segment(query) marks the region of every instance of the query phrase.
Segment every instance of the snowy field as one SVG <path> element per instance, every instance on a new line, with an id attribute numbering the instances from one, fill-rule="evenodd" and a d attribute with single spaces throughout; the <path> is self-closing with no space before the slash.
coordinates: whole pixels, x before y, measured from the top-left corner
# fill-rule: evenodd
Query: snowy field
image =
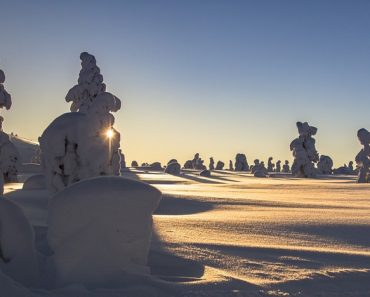
<path id="1" fill-rule="evenodd" d="M 296 179 L 289 176 L 279 175 L 269 178 L 255 178 L 248 174 L 224 171 L 215 171 L 211 178 L 200 177 L 196 171 L 186 171 L 180 176 L 173 176 L 153 171 L 133 170 L 124 174 L 128 177 L 146 182 L 162 191 L 163 197 L 154 217 L 154 227 L 149 262 L 153 278 L 131 280 L 125 288 L 89 289 L 76 285 L 50 291 L 25 289 L 13 284 L 2 275 L 0 279 L 0 297 L 69 296 L 77 297 L 84 296 L 120 297 L 127 296 L 340 296 L 370 296 L 370 186 L 366 184 L 356 184 L 354 177 L 332 176 L 315 179 Z M 38 250 L 45 255 L 50 252 L 45 241 L 47 210 L 46 190 L 20 191 L 22 184 L 8 184 L 6 197 L 19 203 L 35 227 Z M 2 295 L 3 288 L 7 289 L 8 295 Z"/>

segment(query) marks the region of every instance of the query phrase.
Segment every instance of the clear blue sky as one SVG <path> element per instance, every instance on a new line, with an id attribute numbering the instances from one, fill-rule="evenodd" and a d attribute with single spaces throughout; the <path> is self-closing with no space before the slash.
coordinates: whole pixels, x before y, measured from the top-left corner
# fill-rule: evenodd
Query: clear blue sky
<path id="1" fill-rule="evenodd" d="M 177 157 L 182 163 L 197 151 L 206 159 L 211 156 L 226 162 L 240 152 L 246 153 L 250 163 L 255 158 L 266 159 L 270 155 L 277 159 L 292 159 L 288 144 L 297 135 L 295 121 L 306 121 L 318 127 L 317 146 L 319 153 L 332 156 L 337 166 L 353 158 L 360 148 L 355 132 L 362 127 L 370 128 L 370 1 L 246 1 L 45 1 L 0 1 L 0 66 L 7 74 L 6 88 L 13 96 L 14 105 L 10 111 L 0 111 L 5 118 L 4 129 L 35 140 L 55 117 L 70 109 L 64 101 L 65 94 L 77 81 L 80 68 L 79 53 L 86 50 L 95 55 L 109 91 L 123 100 L 123 109 L 116 114 L 116 128 L 121 131 L 123 148 L 128 160 L 136 159 L 140 162 L 165 161 Z"/>

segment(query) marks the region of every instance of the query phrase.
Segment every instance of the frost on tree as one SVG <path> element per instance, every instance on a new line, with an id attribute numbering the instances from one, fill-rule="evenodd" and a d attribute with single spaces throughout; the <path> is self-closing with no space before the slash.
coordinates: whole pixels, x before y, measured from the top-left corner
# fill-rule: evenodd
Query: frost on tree
<path id="1" fill-rule="evenodd" d="M 220 161 L 218 161 L 216 165 L 216 170 L 223 170 L 224 166 L 225 166 L 224 162 Z"/>
<path id="2" fill-rule="evenodd" d="M 247 162 L 247 158 L 246 158 L 245 154 L 238 153 L 235 158 L 235 171 L 249 171 L 249 166 Z"/>
<path id="3" fill-rule="evenodd" d="M 358 129 L 357 135 L 360 142 L 363 147 L 356 157 L 355 160 L 359 169 L 358 177 L 357 182 L 360 183 L 366 183 L 370 182 L 369 174 L 370 160 L 370 132 L 363 128 L 359 130 Z"/>
<path id="4" fill-rule="evenodd" d="M 56 192 L 73 183 L 86 178 L 104 175 L 120 175 L 121 162 L 120 141 L 120 133 L 113 128 L 115 118 L 110 112 L 117 112 L 121 107 L 121 101 L 115 96 L 107 92 L 100 70 L 96 65 L 95 57 L 85 52 L 80 55 L 82 68 L 79 75 L 78 84 L 69 91 L 66 97 L 66 102 L 72 102 L 71 108 L 72 112 L 61 115 L 48 126 L 39 139 L 46 179 L 46 184 L 51 192 Z"/>
<path id="5" fill-rule="evenodd" d="M 277 172 L 281 172 L 281 160 L 278 160 L 276 163 L 276 167 L 275 171 Z"/>
<path id="6" fill-rule="evenodd" d="M 11 97 L 11 95 L 5 90 L 4 85 L 5 80 L 5 76 L 4 72 L 0 69 L 0 108 L 4 108 L 4 107 L 8 110 L 9 110 L 12 104 Z"/>
<path id="7" fill-rule="evenodd" d="M 274 157 L 269 157 L 268 161 L 268 165 L 267 170 L 269 172 L 273 172 L 274 170 L 275 164 L 272 162 L 273 158 Z"/>
<path id="8" fill-rule="evenodd" d="M 311 136 L 314 136 L 317 132 L 317 127 L 309 126 L 307 122 L 297 122 L 297 126 L 299 134 L 299 137 L 293 140 L 290 145 L 290 149 L 293 153 L 294 161 L 291 170 L 293 175 L 299 177 L 316 177 L 316 170 L 314 164 L 319 161 L 319 155 L 315 147 L 315 139 Z"/>
<path id="9" fill-rule="evenodd" d="M 9 139 L 9 135 L 3 132 L 2 126 L 4 119 L 1 115 L 0 117 L 0 194 L 4 193 L 3 192 L 3 188 L 4 182 L 17 182 L 17 175 L 18 173 L 20 156 L 18 151 L 14 145 Z M 0 69 L 0 108 L 10 109 L 11 105 L 12 105 L 11 96 L 4 88 L 5 76 L 4 72 Z"/>
<path id="10" fill-rule="evenodd" d="M 215 168 L 214 164 L 215 164 L 213 157 L 210 158 L 209 166 L 209 170 L 214 170 Z"/>
<path id="11" fill-rule="evenodd" d="M 330 157 L 325 155 L 321 155 L 319 161 L 317 165 L 317 170 L 319 174 L 332 174 L 333 172 L 333 168 L 332 170 L 333 165 L 333 161 Z"/>

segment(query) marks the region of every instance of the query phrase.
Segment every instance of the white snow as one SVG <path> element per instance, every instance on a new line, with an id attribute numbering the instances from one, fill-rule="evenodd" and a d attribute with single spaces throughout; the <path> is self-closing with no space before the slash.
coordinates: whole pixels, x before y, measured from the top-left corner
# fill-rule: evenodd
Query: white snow
<path id="1" fill-rule="evenodd" d="M 63 189 L 66 186 L 76 181 L 90 177 L 102 175 L 112 175 L 115 168 L 110 161 L 114 158 L 116 150 L 118 150 L 120 137 L 118 132 L 114 131 L 114 138 L 108 138 L 106 134 L 107 130 L 110 129 L 113 122 L 113 117 L 109 113 L 105 115 L 101 115 L 72 112 L 61 115 L 50 124 L 39 139 L 42 152 L 43 163 L 45 170 L 46 182 L 48 187 L 51 192 L 56 192 Z"/>
<path id="2" fill-rule="evenodd" d="M 85 287 L 79 283 L 56 289 L 37 291 L 21 287 L 0 275 L 0 287 L 6 296 L 58 297 L 177 296 L 218 296 L 222 297 L 259 296 L 292 296 L 309 297 L 316 296 L 335 297 L 370 296 L 370 239 L 370 184 L 357 184 L 355 176 L 329 176 L 317 179 L 297 179 L 286 173 L 282 174 L 275 173 L 273 178 L 258 179 L 246 172 L 214 171 L 211 177 L 201 177 L 197 170 L 183 170 L 180 176 L 169 175 L 146 168 L 124 173 L 126 177 L 150 183 L 162 191 L 163 197 L 154 216 L 154 227 L 148 262 L 152 276 L 148 279 L 125 280 L 118 284 Z M 7 199 L 12 199 L 21 205 L 36 231 L 36 245 L 42 253 L 49 254 L 46 243 L 47 211 L 48 195 L 44 190 L 14 191 L 5 195 Z M 6 191 L 20 187 L 15 184 L 6 185 Z M 89 246 L 85 252 L 91 252 Z M 63 223 L 68 221 L 67 215 Z"/>
<path id="3" fill-rule="evenodd" d="M 80 56 L 82 68 L 79 75 L 78 84 L 69 91 L 66 97 L 66 102 L 72 102 L 71 113 L 64 114 L 54 120 L 45 130 L 39 140 L 42 153 L 41 157 L 45 172 L 47 186 L 50 192 L 54 193 L 75 182 L 88 178 L 103 175 L 120 175 L 121 164 L 120 135 L 113 127 L 115 118 L 110 112 L 117 112 L 121 107 L 121 101 L 115 96 L 107 92 L 100 70 L 96 65 L 95 57 L 84 51 Z"/>
<path id="4" fill-rule="evenodd" d="M 39 275 L 37 258 L 36 254 L 33 228 L 24 214 L 22 209 L 13 202 L 0 197 L 0 256 L 0 271 L 24 285 L 35 285 L 38 280 Z"/>
<path id="5" fill-rule="evenodd" d="M 53 259 L 56 268 L 57 282 L 60 285 L 71 283 L 89 283 L 94 285 L 121 281 L 127 273 L 142 274 L 149 274 L 149 269 L 146 265 L 152 229 L 152 214 L 161 199 L 161 194 L 157 189 L 139 181 L 116 177 L 99 177 L 82 181 L 74 184 L 53 196 L 49 204 L 48 229 L 48 240 L 50 247 L 54 252 Z"/>
<path id="6" fill-rule="evenodd" d="M 42 174 L 35 174 L 26 179 L 26 180 L 23 185 L 23 190 L 37 190 L 46 189 L 46 185 L 45 176 Z"/>

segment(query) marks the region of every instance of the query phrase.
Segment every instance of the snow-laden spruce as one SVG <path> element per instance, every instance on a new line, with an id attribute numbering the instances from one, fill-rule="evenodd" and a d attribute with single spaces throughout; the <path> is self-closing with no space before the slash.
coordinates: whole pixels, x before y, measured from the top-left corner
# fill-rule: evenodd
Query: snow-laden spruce
<path id="1" fill-rule="evenodd" d="M 16 182 L 19 166 L 20 155 L 14 144 L 10 142 L 9 135 L 4 132 L 2 126 L 4 119 L 1 115 L 0 117 L 0 194 L 4 194 L 3 193 L 4 182 Z M 11 96 L 5 89 L 3 85 L 5 81 L 5 74 L 0 68 L 0 109 L 5 107 L 8 111 L 12 105 Z"/>
<path id="2" fill-rule="evenodd" d="M 51 192 L 57 192 L 69 185 L 80 180 L 101 175 L 120 175 L 121 162 L 120 135 L 113 127 L 115 118 L 110 112 L 117 112 L 121 107 L 121 101 L 115 96 L 105 91 L 106 88 L 100 70 L 96 65 L 95 57 L 85 52 L 80 55 L 82 68 L 79 75 L 78 84 L 69 91 L 66 97 L 67 102 L 72 101 L 71 112 L 62 115 L 56 119 L 48 126 L 39 139 L 46 179 L 46 184 Z"/>
<path id="3" fill-rule="evenodd" d="M 317 128 L 309 125 L 307 122 L 297 122 L 296 125 L 298 129 L 299 137 L 293 140 L 290 145 L 290 149 L 293 153 L 294 161 L 291 170 L 293 175 L 299 177 L 316 177 L 316 170 L 314 164 L 319 161 L 319 155 L 316 149 L 315 144 L 315 140 L 312 136 L 316 135 L 317 131 Z"/>
<path id="4" fill-rule="evenodd" d="M 320 174 L 332 174 L 333 172 L 333 161 L 330 157 L 325 155 L 321 155 L 319 159 L 319 161 L 317 165 L 317 172 Z"/>
<path id="5" fill-rule="evenodd" d="M 18 182 L 17 176 L 20 165 L 20 155 L 17 149 L 13 143 L 9 140 L 9 135 L 2 131 L 0 131 L 0 169 L 2 172 L 2 176 L 5 182 Z"/>
<path id="6" fill-rule="evenodd" d="M 238 153 L 235 158 L 235 171 L 249 171 L 249 166 L 247 160 L 246 155 L 241 153 Z"/>
<path id="7" fill-rule="evenodd" d="M 161 192 L 155 188 L 144 183 L 121 177 L 98 177 L 89 179 L 73 184 L 55 195 L 49 204 L 48 237 L 49 246 L 53 250 L 54 254 L 52 259 L 55 264 L 57 285 L 62 285 L 70 283 L 88 283 L 96 286 L 122 281 L 127 273 L 140 274 L 149 274 L 149 269 L 146 265 L 152 230 L 152 214 L 156 208 L 161 198 Z"/>
<path id="8" fill-rule="evenodd" d="M 357 135 L 358 139 L 363 147 L 360 151 L 356 156 L 355 159 L 357 166 L 359 169 L 357 181 L 359 183 L 366 183 L 370 182 L 370 132 L 364 128 L 362 128 L 358 130 Z"/>
<path id="9" fill-rule="evenodd" d="M 0 108 L 4 108 L 4 107 L 8 110 L 9 110 L 12 104 L 11 95 L 6 91 L 4 86 L 5 78 L 5 73 L 0 68 Z"/>

